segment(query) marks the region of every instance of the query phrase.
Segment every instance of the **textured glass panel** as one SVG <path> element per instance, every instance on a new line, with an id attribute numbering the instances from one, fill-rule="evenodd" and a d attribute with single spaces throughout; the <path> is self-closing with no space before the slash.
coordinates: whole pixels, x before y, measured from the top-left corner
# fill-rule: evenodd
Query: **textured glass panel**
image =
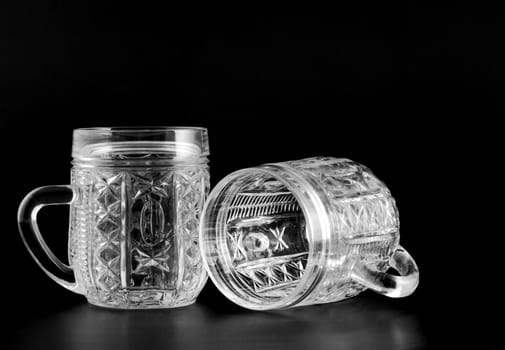
<path id="1" fill-rule="evenodd" d="M 73 171 L 73 181 L 85 195 L 72 205 L 72 215 L 71 243 L 70 250 L 77 277 L 85 287 L 85 292 L 91 302 L 101 305 L 123 307 L 146 307 L 183 305 L 192 302 L 203 286 L 205 275 L 198 246 L 198 222 L 208 188 L 208 171 L 203 167 L 181 167 L 181 169 L 157 170 L 104 169 L 100 168 L 86 169 L 75 167 Z"/>

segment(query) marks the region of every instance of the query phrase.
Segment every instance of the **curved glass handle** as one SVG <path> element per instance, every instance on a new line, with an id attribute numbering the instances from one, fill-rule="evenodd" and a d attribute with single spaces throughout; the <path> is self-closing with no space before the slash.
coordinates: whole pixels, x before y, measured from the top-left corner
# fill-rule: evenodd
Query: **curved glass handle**
<path id="1" fill-rule="evenodd" d="M 67 185 L 58 185 L 56 186 L 48 186 L 40 187 L 32 191 L 24 198 L 19 207 L 18 214 L 18 226 L 21 237 L 29 253 L 39 266 L 49 277 L 62 286 L 77 293 L 80 293 L 79 288 L 76 282 L 70 282 L 58 277 L 49 271 L 39 259 L 32 249 L 32 246 L 27 239 L 27 235 L 36 240 L 51 262 L 62 271 L 69 275 L 73 275 L 73 269 L 56 257 L 47 245 L 42 236 L 38 227 L 37 220 L 37 215 L 40 209 L 45 206 L 52 205 L 70 204 L 74 200 L 75 194 L 71 186 Z"/>
<path id="2" fill-rule="evenodd" d="M 359 263 L 354 266 L 352 273 L 352 279 L 378 293 L 395 298 L 404 297 L 412 294 L 419 284 L 419 270 L 414 260 L 406 250 L 400 246 L 393 254 L 390 259 L 390 266 L 398 271 L 400 276 L 393 275 L 373 269 L 363 264 Z"/>

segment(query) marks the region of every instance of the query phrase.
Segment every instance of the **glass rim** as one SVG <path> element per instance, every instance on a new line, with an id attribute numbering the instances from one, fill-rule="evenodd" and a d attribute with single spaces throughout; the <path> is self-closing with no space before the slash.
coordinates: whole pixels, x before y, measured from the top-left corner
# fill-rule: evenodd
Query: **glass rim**
<path id="1" fill-rule="evenodd" d="M 209 155 L 208 131 L 206 127 L 193 126 L 142 126 L 106 126 L 77 128 L 73 130 L 72 156 L 74 161 L 95 162 L 105 162 L 111 165 L 138 165 L 155 163 L 160 165 L 166 161 L 198 162 L 205 161 L 204 157 Z"/>
<path id="2" fill-rule="evenodd" d="M 323 220 L 319 220 L 319 213 L 324 205 L 319 196 L 308 183 L 309 193 L 302 191 L 284 177 L 282 171 L 288 172 L 293 175 L 291 169 L 271 163 L 254 167 L 241 169 L 231 173 L 221 180 L 209 194 L 202 213 L 202 217 L 200 221 L 199 236 L 200 249 L 202 253 L 202 260 L 210 278 L 216 287 L 228 298 L 235 303 L 243 307 L 254 310 L 266 310 L 291 307 L 299 304 L 309 296 L 313 289 L 319 282 L 326 271 L 326 255 L 322 253 L 329 249 L 331 224 L 327 216 Z M 258 296 L 247 298 L 237 284 L 223 277 L 216 265 L 225 264 L 220 254 L 215 255 L 215 248 L 207 243 L 209 228 L 216 237 L 222 236 L 223 232 L 215 227 L 208 227 L 207 224 L 208 216 L 215 207 L 220 196 L 228 190 L 227 186 L 253 174 L 261 174 L 274 177 L 284 185 L 294 196 L 299 204 L 307 223 L 307 239 L 309 243 L 308 258 L 303 275 L 298 282 L 295 288 L 289 292 L 287 296 L 273 301 L 266 302 Z M 295 174 L 292 180 L 298 183 L 305 181 Z M 232 274 L 236 273 L 236 269 L 232 269 Z"/>
<path id="3" fill-rule="evenodd" d="M 145 126 L 111 126 L 103 127 L 99 126 L 95 127 L 86 127 L 78 128 L 74 129 L 74 132 L 103 132 L 107 131 L 112 132 L 139 132 L 164 131 L 181 130 L 185 130 L 192 131 L 190 130 L 199 131 L 207 131 L 207 127 L 191 126 L 153 126 L 147 125 Z"/>

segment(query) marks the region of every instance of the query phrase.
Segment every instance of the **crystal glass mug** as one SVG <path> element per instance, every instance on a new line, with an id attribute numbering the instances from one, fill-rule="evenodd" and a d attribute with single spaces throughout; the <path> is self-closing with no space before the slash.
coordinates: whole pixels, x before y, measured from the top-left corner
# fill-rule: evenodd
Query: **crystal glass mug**
<path id="1" fill-rule="evenodd" d="M 237 171 L 222 179 L 211 192 L 205 205 L 200 224 L 200 245 L 207 272 L 218 289 L 233 302 L 250 309 L 264 310 L 333 302 L 354 296 L 367 288 L 390 297 L 402 297 L 410 294 L 417 288 L 419 276 L 418 269 L 413 259 L 399 244 L 399 217 L 395 202 L 386 186 L 364 166 L 350 160 L 327 157 L 319 157 L 265 165 Z M 388 268 L 397 269 L 399 276 L 388 273 Z"/>
<path id="2" fill-rule="evenodd" d="M 198 245 L 198 228 L 199 216 L 209 189 L 209 175 L 207 163 L 208 148 L 207 129 L 192 127 L 168 127 L 122 128 L 87 128 L 74 130 L 72 156 L 71 185 L 39 187 L 25 197 L 17 213 L 20 232 L 27 249 L 45 273 L 63 287 L 86 296 L 89 303 L 99 306 L 130 309 L 178 307 L 193 303 L 207 279 Z M 58 259 L 44 242 L 37 225 L 37 213 L 45 205 L 70 204 L 70 222 L 68 246 L 69 266 Z M 63 271 L 75 275 L 75 282 L 58 277 L 50 271 L 50 262 Z"/>

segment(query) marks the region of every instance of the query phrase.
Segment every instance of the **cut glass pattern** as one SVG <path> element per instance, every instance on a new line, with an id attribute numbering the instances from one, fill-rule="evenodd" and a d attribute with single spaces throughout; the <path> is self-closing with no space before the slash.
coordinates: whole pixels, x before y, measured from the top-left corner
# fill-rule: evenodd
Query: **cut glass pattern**
<path id="1" fill-rule="evenodd" d="M 323 157 L 306 159 L 287 163 L 291 166 L 302 170 L 322 184 L 327 196 L 331 199 L 332 207 L 333 222 L 335 227 L 334 240 L 340 242 L 336 248 L 338 255 L 346 258 L 342 262 L 328 263 L 325 278 L 311 294 L 301 305 L 326 302 L 332 302 L 353 296 L 362 291 L 364 287 L 353 281 L 350 276 L 351 268 L 357 259 L 378 270 L 387 270 L 388 260 L 399 238 L 399 222 L 398 215 L 393 199 L 388 190 L 366 167 L 350 160 Z"/>
<path id="2" fill-rule="evenodd" d="M 394 201 L 386 188 L 366 167 L 346 159 L 324 158 L 312 158 L 279 164 L 295 170 L 317 183 L 330 201 L 331 209 L 332 242 L 321 282 L 301 304 L 331 302 L 352 296 L 365 288 L 351 280 L 352 267 L 357 259 L 378 270 L 384 270 L 398 238 L 399 221 Z M 275 178 L 264 176 L 259 176 L 243 185 L 231 198 L 226 210 L 226 244 L 228 252 L 228 263 L 235 273 L 235 279 L 241 288 L 260 298 L 286 297 L 299 283 L 304 274 L 308 261 L 308 242 L 304 215 L 297 200 L 292 192 Z M 286 180 L 295 186 L 297 181 L 289 181 L 290 172 L 285 172 Z"/>
<path id="3" fill-rule="evenodd" d="M 240 276 L 245 287 L 257 293 L 272 296 L 276 296 L 288 293 L 302 276 L 307 261 L 307 241 L 304 235 L 300 235 L 300 231 L 304 231 L 305 221 L 299 205 L 292 193 L 288 192 L 279 182 L 270 179 L 260 182 L 256 182 L 255 187 L 247 192 L 240 192 L 234 197 L 228 210 L 227 241 L 231 262 Z"/>
<path id="4" fill-rule="evenodd" d="M 204 167 L 188 166 L 180 169 L 156 170 L 103 169 L 99 168 L 89 169 L 73 168 L 73 181 L 82 194 L 71 207 L 71 219 L 75 222 L 70 233 L 70 259 L 75 268 L 76 277 L 85 288 L 83 292 L 92 303 L 105 306 L 134 307 L 139 304 L 146 307 L 183 305 L 193 302 L 203 286 L 206 278 L 198 248 L 198 222 L 209 186 L 208 170 Z"/>

